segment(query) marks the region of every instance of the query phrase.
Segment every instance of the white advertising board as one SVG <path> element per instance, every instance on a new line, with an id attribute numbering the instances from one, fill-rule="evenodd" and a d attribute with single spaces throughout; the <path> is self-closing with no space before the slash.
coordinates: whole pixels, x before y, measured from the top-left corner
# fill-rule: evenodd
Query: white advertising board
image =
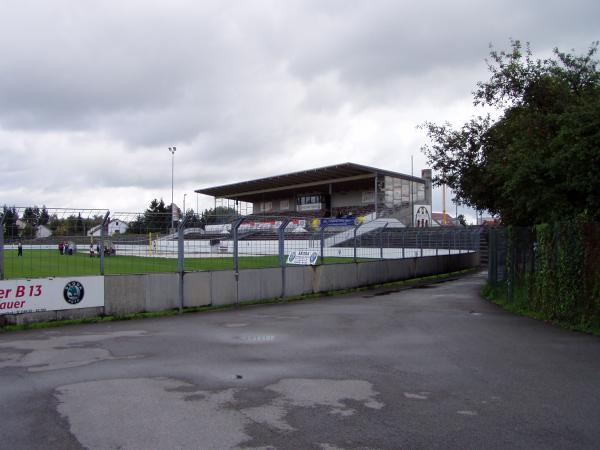
<path id="1" fill-rule="evenodd" d="M 308 265 L 316 265 L 318 258 L 319 254 L 316 250 L 304 249 L 302 250 L 293 251 L 288 255 L 287 264 Z"/>
<path id="2" fill-rule="evenodd" d="M 104 306 L 104 276 L 88 276 L 86 277 L 52 278 L 21 280 L 8 280 L 0 281 L 0 314 L 12 314 L 49 311 Z"/>

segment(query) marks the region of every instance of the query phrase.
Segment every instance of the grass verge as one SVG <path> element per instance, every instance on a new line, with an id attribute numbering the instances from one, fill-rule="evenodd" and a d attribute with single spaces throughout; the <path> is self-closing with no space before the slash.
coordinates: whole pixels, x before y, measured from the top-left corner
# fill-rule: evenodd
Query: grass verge
<path id="1" fill-rule="evenodd" d="M 205 312 L 219 311 L 251 306 L 294 302 L 342 295 L 382 288 L 398 291 L 428 284 L 451 280 L 477 271 L 479 269 L 468 269 L 459 271 L 380 284 L 350 289 L 332 291 L 282 298 L 280 297 L 246 302 L 242 302 L 238 305 L 226 305 L 183 308 L 182 314 Z M 78 319 L 73 319 L 39 322 L 16 325 L 8 325 L 0 326 L 0 332 L 7 332 L 51 328 L 74 325 L 100 323 L 116 321 L 135 320 L 150 318 L 168 317 L 181 314 L 178 308 L 155 312 L 143 312 L 125 315 L 100 316 Z"/>
<path id="2" fill-rule="evenodd" d="M 553 319 L 548 317 L 540 311 L 536 311 L 529 308 L 521 302 L 508 302 L 506 295 L 506 286 L 502 284 L 495 287 L 488 284 L 482 287 L 481 294 L 484 298 L 497 305 L 503 309 L 519 315 L 524 316 L 545 322 L 568 330 L 582 332 L 595 335 L 600 337 L 600 327 L 588 324 L 576 324 L 565 321 Z"/>

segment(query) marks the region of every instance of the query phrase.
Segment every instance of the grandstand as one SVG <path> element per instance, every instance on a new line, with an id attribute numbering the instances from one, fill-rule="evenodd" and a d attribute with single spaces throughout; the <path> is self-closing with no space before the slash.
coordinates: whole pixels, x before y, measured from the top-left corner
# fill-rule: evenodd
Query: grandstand
<path id="1" fill-rule="evenodd" d="M 431 169 L 423 169 L 421 178 L 386 170 L 348 162 L 340 164 L 224 185 L 199 189 L 194 192 L 214 197 L 215 206 L 226 206 L 235 208 L 241 215 L 245 215 L 241 205 L 250 205 L 251 213 L 248 217 L 273 216 L 313 219 L 318 218 L 350 218 L 365 217 L 367 221 L 379 218 L 392 218 L 407 226 L 414 226 L 414 205 L 428 205 L 431 212 Z"/>

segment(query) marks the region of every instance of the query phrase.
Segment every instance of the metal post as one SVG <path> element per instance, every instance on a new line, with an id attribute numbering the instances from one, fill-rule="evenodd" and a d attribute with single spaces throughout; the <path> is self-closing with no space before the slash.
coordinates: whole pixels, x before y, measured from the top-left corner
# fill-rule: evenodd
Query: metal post
<path id="1" fill-rule="evenodd" d="M 457 239 L 456 237 L 457 233 L 455 230 L 453 234 L 454 240 L 454 244 L 453 246 L 456 251 L 457 246 L 457 242 L 456 244 Z"/>
<path id="2" fill-rule="evenodd" d="M 423 257 L 423 230 L 419 231 L 419 235 L 420 253 L 420 257 Z"/>
<path id="3" fill-rule="evenodd" d="M 324 227 L 321 228 L 320 239 L 320 258 L 321 256 L 320 264 L 324 264 Z"/>
<path id="4" fill-rule="evenodd" d="M 236 304 L 239 304 L 239 262 L 238 247 L 239 243 L 238 238 L 238 230 L 244 220 L 243 218 L 237 220 L 232 224 L 233 246 L 234 270 L 234 274 L 236 282 Z"/>
<path id="5" fill-rule="evenodd" d="M 109 219 L 110 211 L 107 211 L 104 217 L 101 225 L 100 236 L 100 275 L 105 275 L 105 249 L 104 245 L 105 231 L 110 220 Z"/>
<path id="6" fill-rule="evenodd" d="M 411 226 L 414 227 L 414 219 L 415 213 L 414 208 L 413 181 L 412 177 L 414 176 L 413 169 L 413 155 L 411 155 L 411 171 L 410 192 L 410 198 L 411 218 Z"/>
<path id="7" fill-rule="evenodd" d="M 286 269 L 285 250 L 285 237 L 284 235 L 286 227 L 291 220 L 288 218 L 284 218 L 278 228 L 279 250 L 279 261 L 281 269 L 282 285 L 281 297 L 284 298 L 285 296 L 286 279 L 285 276 Z"/>
<path id="8" fill-rule="evenodd" d="M 184 305 L 184 270 L 185 272 L 184 261 L 185 252 L 184 243 L 184 235 L 186 219 L 185 215 L 184 217 L 180 222 L 177 229 L 178 247 L 178 263 L 179 285 L 179 312 L 182 313 Z"/>
<path id="9" fill-rule="evenodd" d="M 383 260 L 383 234 L 386 228 L 389 224 L 390 223 L 386 223 L 382 228 L 380 232 L 380 259 Z"/>
<path id="10" fill-rule="evenodd" d="M 436 233 L 435 242 L 436 257 L 437 255 L 438 257 L 439 245 L 439 234 L 442 234 L 440 233 Z"/>
<path id="11" fill-rule="evenodd" d="M 3 213 L 1 217 L 0 215 L 0 280 L 4 280 L 4 219 L 5 215 Z"/>
<path id="12" fill-rule="evenodd" d="M 355 264 L 357 261 L 357 231 L 360 225 L 356 226 L 355 226 L 353 231 L 354 233 L 354 241 L 353 258 Z"/>
<path id="13" fill-rule="evenodd" d="M 174 226 L 174 217 L 173 213 L 174 213 L 173 209 L 174 197 L 174 155 L 176 151 L 176 147 L 174 146 L 168 148 L 170 152 L 172 155 L 172 183 L 171 214 L 171 232 L 173 232 Z"/>
<path id="14" fill-rule="evenodd" d="M 377 190 L 378 184 L 378 176 L 376 172 L 374 179 L 374 197 L 375 215 L 375 219 L 377 219 L 378 215 L 378 194 Z"/>
<path id="15" fill-rule="evenodd" d="M 405 228 L 402 232 L 402 257 L 404 260 L 405 256 L 405 246 L 406 234 L 407 232 Z"/>

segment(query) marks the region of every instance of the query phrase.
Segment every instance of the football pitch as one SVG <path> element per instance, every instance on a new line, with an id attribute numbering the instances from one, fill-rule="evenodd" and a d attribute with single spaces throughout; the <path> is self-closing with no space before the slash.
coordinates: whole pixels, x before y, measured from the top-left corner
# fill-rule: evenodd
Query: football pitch
<path id="1" fill-rule="evenodd" d="M 100 275 L 100 258 L 96 257 L 92 258 L 88 254 L 81 252 L 71 255 L 60 255 L 57 250 L 26 250 L 23 256 L 17 256 L 16 250 L 4 250 L 4 265 L 5 279 L 60 277 L 91 275 Z M 117 255 L 104 257 L 105 274 L 136 274 L 166 272 L 178 272 L 178 258 Z M 225 270 L 234 268 L 234 261 L 232 255 L 226 256 L 197 258 L 191 257 L 185 258 L 184 271 Z M 267 256 L 239 256 L 239 269 L 245 269 L 279 267 L 279 258 L 276 254 Z M 353 258 L 328 257 L 325 262 L 332 263 L 348 263 L 353 262 Z"/>

